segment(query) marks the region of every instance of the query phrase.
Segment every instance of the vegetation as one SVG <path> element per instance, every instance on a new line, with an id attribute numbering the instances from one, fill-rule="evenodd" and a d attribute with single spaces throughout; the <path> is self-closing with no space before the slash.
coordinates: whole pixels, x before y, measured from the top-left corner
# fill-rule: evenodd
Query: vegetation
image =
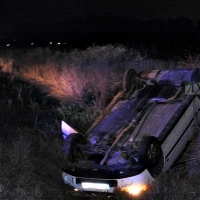
<path id="1" fill-rule="evenodd" d="M 1 132 L 0 143 L 0 199 L 32 200 L 33 199 L 90 199 L 94 198 L 99 199 L 174 199 L 195 199 L 199 198 L 199 172 L 198 168 L 199 160 L 195 159 L 185 164 L 181 163 L 175 165 L 169 173 L 161 175 L 141 196 L 135 197 L 119 190 L 112 195 L 104 194 L 88 194 L 76 192 L 69 186 L 63 183 L 61 177 L 61 171 L 66 161 L 61 150 L 63 141 L 61 135 L 60 124 L 61 120 L 65 120 L 70 124 L 85 132 L 90 126 L 98 115 L 121 87 L 122 76 L 125 69 L 134 68 L 138 71 L 146 69 L 194 68 L 199 66 L 199 55 L 190 56 L 172 61 L 155 60 L 147 57 L 144 53 L 118 45 L 109 45 L 105 46 L 92 46 L 85 50 L 81 50 L 75 49 L 69 52 L 62 52 L 46 48 L 14 49 L 0 49 L 0 66 L 1 70 L 0 77 L 0 128 Z M 192 143 L 188 146 L 186 152 L 196 151 L 192 154 L 198 158 L 198 150 L 199 146 L 194 138 Z"/>

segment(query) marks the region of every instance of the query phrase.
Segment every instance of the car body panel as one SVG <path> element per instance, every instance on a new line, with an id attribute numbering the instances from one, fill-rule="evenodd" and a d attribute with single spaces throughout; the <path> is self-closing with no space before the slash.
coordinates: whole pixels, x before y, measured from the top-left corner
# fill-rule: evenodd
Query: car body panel
<path id="1" fill-rule="evenodd" d="M 150 184 L 154 179 L 150 174 L 148 170 L 146 168 L 144 171 L 139 174 L 135 176 L 125 178 L 117 179 L 98 179 L 81 177 L 73 176 L 64 172 L 63 171 L 62 176 L 64 183 L 68 184 L 77 189 L 80 191 L 100 192 L 104 192 L 113 193 L 116 188 L 120 188 L 122 189 L 130 185 L 138 187 L 138 186 L 142 186 Z M 82 183 L 101 183 L 108 184 L 109 187 L 107 189 L 103 188 L 96 188 L 92 186 L 88 186 L 88 188 L 84 188 L 82 185 Z"/>
<path id="2" fill-rule="evenodd" d="M 63 132 L 62 136 L 63 134 L 63 139 L 67 139 L 65 138 L 70 134 L 76 133 L 77 135 L 78 132 L 66 123 L 63 121 L 61 123 L 62 134 Z"/>

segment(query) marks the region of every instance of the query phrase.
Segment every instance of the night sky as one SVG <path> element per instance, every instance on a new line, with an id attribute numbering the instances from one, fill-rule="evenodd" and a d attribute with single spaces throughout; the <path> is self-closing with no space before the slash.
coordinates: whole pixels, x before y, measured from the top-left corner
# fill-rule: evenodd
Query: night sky
<path id="1" fill-rule="evenodd" d="M 131 20 L 170 19 L 175 19 L 181 17 L 185 17 L 191 19 L 195 24 L 200 18 L 200 1 L 198 0 L 140 0 L 63 0 L 33 0 L 29 1 L 21 0 L 0 0 L 0 38 L 13 38 L 17 37 L 38 38 L 46 38 L 57 37 L 60 35 L 70 36 L 74 34 L 77 35 L 93 33 L 95 34 L 100 33 L 110 33 L 126 27 L 124 24 L 128 21 L 130 26 Z M 116 30 L 115 27 L 119 27 Z"/>

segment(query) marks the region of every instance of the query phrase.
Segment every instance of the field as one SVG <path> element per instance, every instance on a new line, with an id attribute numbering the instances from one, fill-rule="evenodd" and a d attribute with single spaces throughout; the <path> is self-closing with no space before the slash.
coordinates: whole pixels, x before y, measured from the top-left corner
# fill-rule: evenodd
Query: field
<path id="1" fill-rule="evenodd" d="M 96 46 L 94 45 L 84 50 L 74 49 L 70 51 L 59 51 L 55 49 L 45 48 L 5 48 L 0 49 L 0 128 L 1 132 L 0 143 L 0 199 L 32 200 L 35 199 L 91 199 L 96 198 L 97 200 L 108 199 L 126 200 L 131 199 L 200 199 L 200 170 L 198 169 L 199 161 L 200 146 L 196 137 L 189 143 L 184 154 L 186 162 L 178 161 L 169 172 L 160 176 L 144 193 L 139 196 L 135 197 L 119 190 L 112 195 L 104 194 L 91 194 L 76 192 L 69 186 L 63 183 L 61 177 L 61 171 L 66 162 L 61 150 L 63 141 L 61 134 L 60 125 L 62 119 L 85 133 L 95 119 L 112 98 L 122 87 L 122 76 L 125 69 L 133 68 L 137 71 L 148 69 L 164 69 L 187 68 L 195 68 L 200 67 L 200 55 L 194 55 L 188 54 L 183 57 L 177 57 L 173 60 L 159 60 L 148 57 L 144 52 L 142 53 L 138 50 L 127 48 L 121 45 L 116 45 Z M 199 132 L 198 126 L 196 132 Z"/>

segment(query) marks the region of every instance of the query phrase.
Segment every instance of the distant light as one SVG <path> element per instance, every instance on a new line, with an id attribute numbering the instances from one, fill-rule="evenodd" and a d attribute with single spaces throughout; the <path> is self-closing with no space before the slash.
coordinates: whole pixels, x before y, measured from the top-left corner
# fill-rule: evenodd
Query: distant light
<path id="1" fill-rule="evenodd" d="M 7 47 L 11 46 L 9 45 L 11 44 L 6 44 Z"/>
<path id="2" fill-rule="evenodd" d="M 35 45 L 33 44 L 35 43 L 30 43 L 31 46 Z"/>
<path id="3" fill-rule="evenodd" d="M 66 45 L 65 41 L 63 44 Z"/>
<path id="4" fill-rule="evenodd" d="M 80 191 L 79 190 L 75 188 L 74 191 L 76 192 Z"/>
<path id="5" fill-rule="evenodd" d="M 54 43 L 52 42 L 48 43 L 51 45 Z"/>
<path id="6" fill-rule="evenodd" d="M 62 43 L 58 42 L 58 46 L 59 45 Z"/>

